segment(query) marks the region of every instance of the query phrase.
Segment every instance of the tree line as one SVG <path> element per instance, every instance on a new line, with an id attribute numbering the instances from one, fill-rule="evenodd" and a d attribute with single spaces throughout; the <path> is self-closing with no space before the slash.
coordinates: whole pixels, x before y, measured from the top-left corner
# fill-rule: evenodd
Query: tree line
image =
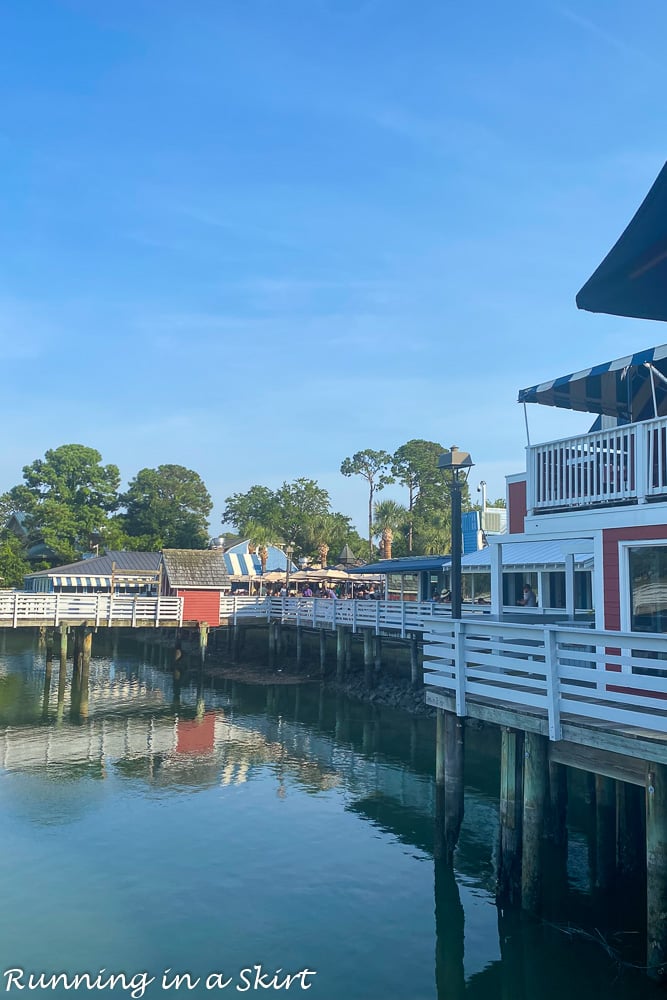
<path id="1" fill-rule="evenodd" d="M 104 463 L 98 450 L 79 444 L 66 444 L 52 450 L 23 468 L 23 480 L 0 497 L 0 577 L 2 586 L 20 586 L 26 572 L 75 561 L 87 552 L 124 549 L 154 551 L 163 548 L 205 548 L 209 543 L 208 519 L 214 502 L 197 472 L 174 463 L 140 470 L 121 492 L 118 466 Z M 227 496 L 222 521 L 261 550 L 271 543 L 292 546 L 295 556 L 309 556 L 325 563 L 335 561 L 346 544 L 358 558 L 373 559 L 377 554 L 373 539 L 392 539 L 394 555 L 448 552 L 450 542 L 449 491 L 446 474 L 438 466 L 438 457 L 447 450 L 437 442 L 413 440 L 390 452 L 362 450 L 341 462 L 341 474 L 364 478 L 368 494 L 368 538 L 361 538 L 346 514 L 333 510 L 329 493 L 314 480 L 302 476 L 273 490 L 263 485 L 253 485 L 245 492 Z M 406 490 L 406 504 L 391 500 L 377 501 L 377 493 L 395 482 Z M 470 506 L 467 486 L 463 494 L 464 509 Z"/>

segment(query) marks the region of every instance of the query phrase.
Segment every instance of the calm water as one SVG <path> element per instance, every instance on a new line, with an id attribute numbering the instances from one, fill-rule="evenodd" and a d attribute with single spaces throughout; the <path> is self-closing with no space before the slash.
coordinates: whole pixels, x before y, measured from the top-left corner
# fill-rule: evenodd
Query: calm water
<path id="1" fill-rule="evenodd" d="M 311 684 L 262 687 L 218 679 L 203 687 L 187 675 L 176 703 L 170 676 L 145 663 L 131 649 L 92 661 L 88 719 L 71 720 L 69 682 L 60 714 L 57 706 L 58 665 L 55 661 L 48 703 L 44 702 L 44 651 L 11 645 L 10 636 L 0 660 L 0 880 L 2 889 L 1 992 L 11 985 L 6 970 L 22 968 L 24 985 L 29 973 L 125 973 L 105 995 L 141 995 L 141 973 L 156 978 L 144 995 L 157 996 L 164 975 L 189 974 L 177 994 L 274 996 L 286 973 L 296 975 L 288 993 L 329 1000 L 346 997 L 384 1000 L 477 997 L 535 998 L 658 997 L 642 977 L 614 963 L 602 948 L 578 933 L 499 917 L 493 896 L 497 814 L 497 758 L 489 734 L 470 735 L 466 813 L 454 875 L 433 863 L 433 722 L 350 703 Z M 568 916 L 592 920 L 585 830 L 572 828 L 568 866 Z M 24 991 L 21 997 L 67 994 L 59 989 Z M 83 983 L 67 995 L 91 995 Z"/>

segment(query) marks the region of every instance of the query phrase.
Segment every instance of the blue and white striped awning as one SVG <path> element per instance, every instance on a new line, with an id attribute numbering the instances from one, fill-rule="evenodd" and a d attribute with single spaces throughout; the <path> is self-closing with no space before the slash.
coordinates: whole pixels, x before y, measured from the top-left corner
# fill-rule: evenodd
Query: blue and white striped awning
<path id="1" fill-rule="evenodd" d="M 82 576 L 75 575 L 73 576 L 50 576 L 54 587 L 85 587 L 89 588 L 102 587 L 109 589 L 111 582 L 110 577 Z"/>
<path id="2" fill-rule="evenodd" d="M 54 587 L 99 588 L 110 590 L 112 581 L 110 576 L 57 575 L 48 575 Z M 127 589 L 134 588 L 140 588 L 156 584 L 157 576 L 151 578 L 148 574 L 142 578 L 134 576 L 124 575 L 114 576 L 113 581 L 116 587 L 121 586 Z"/>
<path id="3" fill-rule="evenodd" d="M 233 552 L 225 552 L 224 557 L 227 570 L 230 576 L 248 575 L 252 576 L 261 574 L 261 562 L 259 558 L 256 554 Z"/>
<path id="4" fill-rule="evenodd" d="M 518 402 L 536 403 L 615 417 L 621 422 L 633 422 L 667 414 L 667 345 L 662 345 L 524 389 L 519 392 Z"/>

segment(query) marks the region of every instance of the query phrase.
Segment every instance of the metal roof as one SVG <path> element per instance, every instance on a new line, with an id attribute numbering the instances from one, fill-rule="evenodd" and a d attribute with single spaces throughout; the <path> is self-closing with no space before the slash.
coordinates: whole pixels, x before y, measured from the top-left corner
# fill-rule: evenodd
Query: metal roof
<path id="1" fill-rule="evenodd" d="M 51 577 L 64 575 L 71 576 L 99 577 L 103 576 L 110 577 L 115 566 L 115 575 L 136 572 L 158 572 L 161 559 L 161 552 L 142 552 L 118 550 L 108 552 L 103 555 L 52 568 L 27 575 L 26 579 L 42 577 Z"/>
<path id="2" fill-rule="evenodd" d="M 589 568 L 593 565 L 592 544 L 591 539 L 566 539 L 562 543 L 556 540 L 547 540 L 516 542 L 502 542 L 501 556 L 503 568 L 520 570 L 536 567 L 559 567 L 565 565 L 565 552 L 563 546 L 570 552 L 577 543 L 581 541 L 581 551 L 575 554 L 575 564 L 581 568 Z M 462 557 L 462 570 L 489 570 L 491 565 L 491 549 L 488 547 Z"/>
<path id="3" fill-rule="evenodd" d="M 364 565 L 347 570 L 350 574 L 363 573 L 383 574 L 388 573 L 411 573 L 425 571 L 441 571 L 449 566 L 451 562 L 451 556 L 415 556 L 384 560 L 377 563 Z"/>
<path id="4" fill-rule="evenodd" d="M 198 589 L 226 589 L 232 585 L 226 568 L 223 552 L 219 549 L 196 550 L 184 549 L 163 549 L 162 556 L 169 584 L 173 588 Z"/>

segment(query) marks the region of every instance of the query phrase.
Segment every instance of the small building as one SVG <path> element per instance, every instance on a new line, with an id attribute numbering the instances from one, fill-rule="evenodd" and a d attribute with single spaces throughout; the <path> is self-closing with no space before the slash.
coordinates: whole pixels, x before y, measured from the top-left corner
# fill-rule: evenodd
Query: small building
<path id="1" fill-rule="evenodd" d="M 195 550 L 187 549 L 163 549 L 162 554 L 162 593 L 166 596 L 176 596 L 183 599 L 183 624 L 205 623 L 217 627 L 220 623 L 220 597 L 231 590 L 231 582 L 222 550 L 218 549 Z"/>

